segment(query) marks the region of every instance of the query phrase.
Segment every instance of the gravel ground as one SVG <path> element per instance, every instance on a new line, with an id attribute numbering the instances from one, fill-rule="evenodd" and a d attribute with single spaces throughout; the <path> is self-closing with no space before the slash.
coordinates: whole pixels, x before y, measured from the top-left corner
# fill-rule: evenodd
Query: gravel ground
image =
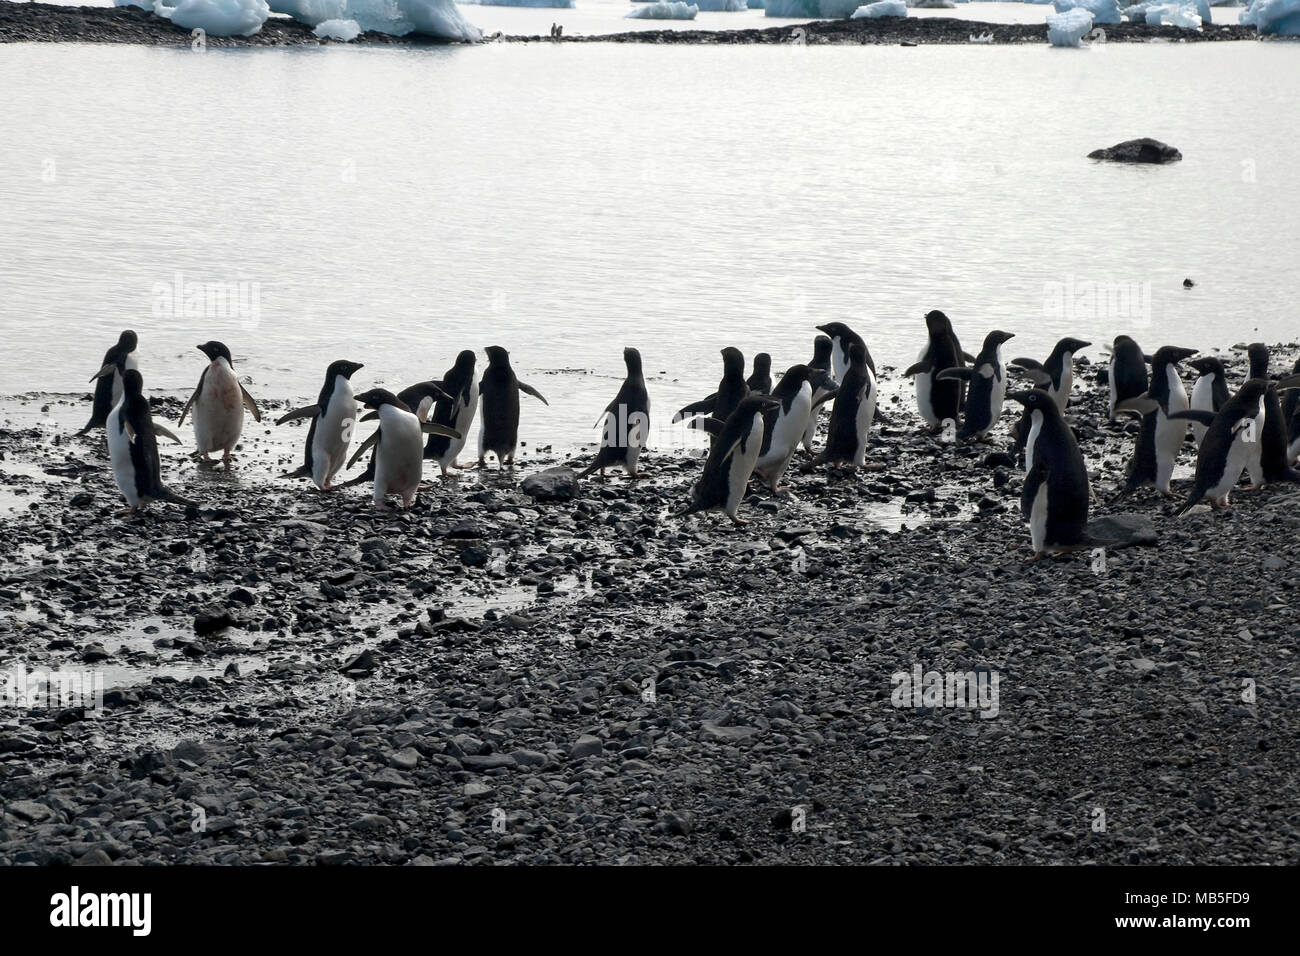
<path id="1" fill-rule="evenodd" d="M 328 496 L 276 476 L 297 454 L 250 428 L 236 477 L 198 473 L 173 451 L 164 468 L 177 490 L 221 507 L 163 508 L 122 520 L 101 436 L 70 437 L 88 405 L 79 397 L 23 396 L 7 400 L 0 450 L 6 516 L 0 535 L 0 638 L 5 669 L 96 667 L 107 679 L 103 716 L 43 707 L 0 710 L 0 863 L 1214 863 L 1298 863 L 1296 803 L 1300 676 L 1294 654 L 1300 489 L 1284 485 L 1236 495 L 1236 511 L 1171 517 L 1174 505 L 1147 491 L 1111 505 L 1137 426 L 1107 424 L 1095 368 L 1081 360 L 1070 414 L 1092 472 L 1097 513 L 1151 518 L 1156 544 L 1027 564 L 1028 536 L 1017 509 L 1022 472 L 1003 458 L 1009 414 L 992 445 L 947 445 L 924 433 L 895 372 L 866 475 L 795 472 L 789 498 L 751 497 L 741 510 L 753 523 L 734 531 L 722 515 L 672 519 L 701 464 L 696 458 L 649 454 L 650 481 L 584 482 L 575 500 L 537 503 L 498 471 L 427 491 L 411 513 L 375 514 L 363 488 Z M 923 670 L 986 671 L 1000 679 L 996 718 L 959 709 L 892 706 L 892 674 Z M 181 403 L 167 398 L 154 412 L 174 423 Z M 1277 370 L 1300 354 L 1294 344 L 1275 350 Z M 1236 380 L 1245 366 L 1241 352 L 1224 353 Z M 1189 486 L 1190 444 L 1175 488 Z M 560 461 L 543 455 L 520 474 Z"/>

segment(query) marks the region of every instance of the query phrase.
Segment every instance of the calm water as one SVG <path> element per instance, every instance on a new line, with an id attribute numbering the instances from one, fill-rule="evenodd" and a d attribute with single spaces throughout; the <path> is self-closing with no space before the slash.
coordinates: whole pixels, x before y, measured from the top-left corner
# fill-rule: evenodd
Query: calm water
<path id="1" fill-rule="evenodd" d="M 1043 355 L 1066 332 L 1104 343 L 1123 330 L 1154 347 L 1165 342 L 1207 348 L 1253 339 L 1296 340 L 1299 225 L 1294 206 L 1294 145 L 1300 138 L 1300 44 L 1233 43 L 1056 50 L 1043 47 L 826 48 L 553 46 L 402 50 L 345 48 L 193 52 L 125 46 L 15 45 L 0 48 L 0 87 L 7 91 L 0 168 L 0 326 L 10 358 L 0 367 L 0 395 L 30 390 L 80 391 L 121 327 L 138 330 L 147 385 L 179 393 L 192 387 L 203 360 L 194 343 L 223 338 L 260 396 L 313 396 L 326 363 L 343 356 L 367 363 L 357 382 L 400 386 L 445 369 L 459 348 L 506 344 L 521 375 L 547 393 L 553 408 L 526 407 L 525 438 L 566 446 L 591 439 L 595 414 L 613 393 L 625 343 L 641 347 L 658 411 L 712 390 L 723 345 L 772 352 L 777 369 L 808 358 L 815 324 L 845 319 L 866 336 L 879 364 L 909 364 L 922 343 L 924 311 L 944 308 L 972 353 L 992 326 L 1019 332 L 1011 354 Z M 180 272 L 183 282 L 255 283 L 257 314 L 186 317 L 155 301 L 155 285 L 171 286 Z M 1089 150 L 1142 134 L 1178 145 L 1186 160 L 1168 168 L 1105 167 L 1084 159 Z M 1124 293 L 1101 306 L 1062 292 L 1108 282 Z"/>

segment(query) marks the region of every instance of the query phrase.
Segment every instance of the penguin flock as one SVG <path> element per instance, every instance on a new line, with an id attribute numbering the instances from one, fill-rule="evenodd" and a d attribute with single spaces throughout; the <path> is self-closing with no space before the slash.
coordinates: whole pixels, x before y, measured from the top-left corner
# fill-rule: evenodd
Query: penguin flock
<path id="1" fill-rule="evenodd" d="M 489 346 L 486 369 L 477 377 L 475 352 L 464 349 L 441 378 L 414 384 L 396 393 L 378 387 L 355 393 L 351 378 L 365 366 L 343 358 L 329 364 L 316 403 L 285 413 L 276 425 L 309 419 L 302 465 L 282 477 L 308 477 L 321 492 L 371 482 L 375 507 L 385 508 L 391 496 L 410 508 L 422 488 L 423 461 L 436 461 L 444 477 L 450 469 L 485 468 L 490 453 L 502 468 L 513 468 L 518 441 L 522 392 L 548 405 L 542 393 L 517 378 L 505 347 Z M 1136 416 L 1140 422 L 1119 498 L 1147 485 L 1174 499 L 1171 478 L 1189 431 L 1198 450 L 1193 487 L 1176 511 L 1180 515 L 1204 499 L 1214 509 L 1230 508 L 1229 495 L 1245 471 L 1253 487 L 1300 480 L 1300 361 L 1287 375 L 1269 379 L 1269 349 L 1259 342 L 1249 346 L 1249 377 L 1232 391 L 1221 360 L 1169 345 L 1149 355 L 1128 335 L 1113 340 L 1106 372 L 1108 417 Z M 709 433 L 710 450 L 687 503 L 673 517 L 720 510 L 737 526 L 747 523 L 738 513 L 753 481 L 777 495 L 801 445 L 807 470 L 822 466 L 868 469 L 868 445 L 878 400 L 877 371 L 866 342 L 843 322 L 818 325 L 810 362 L 791 365 L 774 382 L 770 353 L 757 353 L 749 377 L 739 348 L 722 348 L 722 375 L 715 392 L 676 411 L 671 420 Z M 1028 357 L 1004 361 L 1001 350 L 1015 334 L 997 329 L 988 332 L 976 357 L 964 352 L 949 317 L 937 309 L 925 315 L 926 344 L 903 376 L 913 378 L 917 410 L 929 434 L 943 432 L 945 441 L 989 441 L 1009 399 L 1023 410 L 1011 430 L 1013 454 L 1023 456 L 1022 518 L 1030 525 L 1031 560 L 1105 545 L 1086 531 L 1092 491 L 1077 436 L 1066 417 L 1074 381 L 1074 358 L 1092 343 L 1071 337 L 1061 339 L 1042 363 Z M 91 418 L 79 435 L 104 427 L 115 480 L 131 512 L 155 501 L 194 506 L 163 482 L 158 439 L 182 440 L 152 416 L 136 358 L 138 336 L 126 329 L 96 372 Z M 230 466 L 247 414 L 261 422 L 260 408 L 235 375 L 231 353 L 221 341 L 196 346 L 208 360 L 177 424 L 190 417 L 196 443 L 191 456 L 200 467 Z M 650 402 L 640 352 L 624 348 L 625 380 L 596 423 L 603 427 L 599 450 L 579 478 L 621 468 L 632 482 L 646 476 L 637 463 L 650 437 Z M 458 461 L 481 408 L 477 465 Z M 374 420 L 379 427 L 349 456 L 357 423 Z M 364 473 L 338 484 L 336 478 L 370 452 Z M 822 406 L 831 407 L 822 449 L 814 448 Z M 1182 379 L 1183 362 L 1198 374 L 1189 397 Z M 1011 372 L 1027 380 L 1024 388 L 1008 390 Z"/>

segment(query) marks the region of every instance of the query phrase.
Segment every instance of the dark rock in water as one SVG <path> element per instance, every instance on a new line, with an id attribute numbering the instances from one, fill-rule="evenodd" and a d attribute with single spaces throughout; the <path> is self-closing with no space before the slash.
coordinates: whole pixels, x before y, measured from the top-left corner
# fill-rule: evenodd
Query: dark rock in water
<path id="1" fill-rule="evenodd" d="M 521 484 L 521 491 L 539 501 L 550 501 L 571 500 L 579 494 L 579 484 L 576 472 L 569 468 L 556 466 L 526 477 Z"/>
<path id="2" fill-rule="evenodd" d="M 1183 281 L 1183 287 L 1186 289 L 1190 289 L 1195 286 L 1195 282 L 1190 278 L 1185 278 Z"/>
<path id="3" fill-rule="evenodd" d="M 1086 530 L 1091 537 L 1099 542 L 1105 542 L 1107 547 L 1120 548 L 1156 544 L 1157 534 L 1152 520 L 1149 515 L 1137 513 L 1125 513 L 1095 519 L 1089 523 Z"/>
<path id="4" fill-rule="evenodd" d="M 205 636 L 236 625 L 235 618 L 228 610 L 213 610 L 202 612 L 194 617 L 194 629 L 197 635 Z"/>
<path id="5" fill-rule="evenodd" d="M 1161 164 L 1182 160 L 1182 153 L 1175 148 L 1151 138 L 1141 138 L 1123 142 L 1109 148 L 1094 150 L 1087 158 L 1128 163 Z"/>

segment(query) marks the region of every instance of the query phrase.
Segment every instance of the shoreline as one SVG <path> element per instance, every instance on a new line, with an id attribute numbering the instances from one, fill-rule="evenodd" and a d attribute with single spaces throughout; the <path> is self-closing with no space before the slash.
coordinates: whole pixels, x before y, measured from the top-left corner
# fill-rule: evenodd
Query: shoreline
<path id="1" fill-rule="evenodd" d="M 803 45 L 901 45 L 968 44 L 970 35 L 993 34 L 991 45 L 1046 43 L 1046 24 L 1001 24 L 945 17 L 910 17 L 903 19 L 818 20 L 796 25 L 731 30 L 652 30 L 560 37 L 491 35 L 484 42 L 533 43 L 625 43 L 723 45 L 790 44 L 800 29 Z M 0 0 L 0 42 L 126 43 L 163 46 L 189 46 L 190 32 L 137 7 L 71 7 Z M 1216 25 L 1205 31 L 1185 30 L 1175 27 L 1125 23 L 1104 25 L 1107 42 L 1216 42 L 1257 40 L 1254 26 Z M 307 24 L 274 16 L 252 37 L 207 37 L 206 45 L 219 48 L 333 44 L 315 37 Z M 417 46 L 453 46 L 453 42 L 411 33 L 401 38 L 368 31 L 348 46 L 394 45 Z"/>
<path id="2" fill-rule="evenodd" d="M 169 450 L 165 479 L 208 504 L 197 510 L 160 506 L 126 521 L 97 434 L 78 440 L 57 422 L 0 426 L 0 473 L 27 501 L 0 525 L 0 640 L 8 669 L 100 668 L 119 675 L 97 720 L 74 708 L 5 709 L 0 737 L 0 865 L 84 863 L 348 864 L 625 863 L 1294 864 L 1300 844 L 1286 797 L 1300 758 L 1286 743 L 1300 733 L 1296 535 L 1300 533 L 1300 487 L 1283 485 L 1237 494 L 1230 514 L 1199 508 L 1180 519 L 1150 488 L 1112 502 L 1137 423 L 1107 424 L 1097 366 L 1080 359 L 1070 411 L 1094 483 L 1094 515 L 1145 515 L 1156 537 L 1107 554 L 1100 569 L 1087 552 L 1027 565 L 1028 533 L 1017 512 L 1023 469 L 998 460 L 1014 417 L 1006 413 L 992 443 L 945 444 L 920 432 L 911 396 L 887 404 L 889 424 L 874 431 L 868 462 L 884 468 L 854 476 L 792 469 L 792 496 L 751 495 L 740 509 L 750 525 L 734 530 L 722 515 L 670 519 L 701 468 L 697 459 L 650 453 L 646 482 L 584 480 L 576 500 L 540 504 L 520 492 L 519 479 L 565 459 L 546 455 L 511 476 L 493 470 L 464 486 L 436 485 L 407 513 L 375 514 L 365 488 L 327 496 L 275 477 L 284 456 L 251 440 L 237 454 L 241 473 L 198 475 Z M 919 667 L 941 673 L 991 671 L 1001 678 L 998 716 L 893 703 L 891 678 Z M 878 501 L 898 504 L 905 526 L 888 535 L 864 515 Z M 1275 347 L 1273 368 L 1291 367 L 1300 346 Z M 1221 353 L 1234 383 L 1243 377 L 1244 355 Z M 154 411 L 173 423 L 182 403 L 168 397 Z M 806 831 L 791 830 L 794 808 L 806 813 Z M 1245 678 L 1258 682 L 1258 698 L 1242 698 Z"/>

